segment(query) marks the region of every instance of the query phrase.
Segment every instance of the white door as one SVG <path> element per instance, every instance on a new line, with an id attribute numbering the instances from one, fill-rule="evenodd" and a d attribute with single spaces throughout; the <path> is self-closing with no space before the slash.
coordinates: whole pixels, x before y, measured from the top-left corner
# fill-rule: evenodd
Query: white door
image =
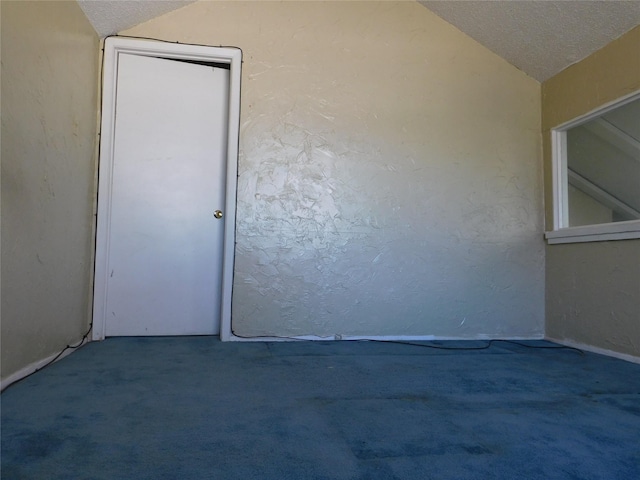
<path id="1" fill-rule="evenodd" d="M 169 59 L 121 53 L 118 58 L 111 195 L 111 209 L 107 239 L 109 249 L 105 306 L 105 335 L 109 336 L 218 334 L 220 326 L 220 314 L 224 217 L 216 219 L 215 210 L 224 212 L 229 85 L 229 69 Z"/>

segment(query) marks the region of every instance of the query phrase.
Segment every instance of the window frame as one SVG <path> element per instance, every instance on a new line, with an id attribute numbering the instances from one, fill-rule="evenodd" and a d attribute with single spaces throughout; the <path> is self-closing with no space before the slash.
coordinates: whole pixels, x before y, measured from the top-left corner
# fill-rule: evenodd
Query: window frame
<path id="1" fill-rule="evenodd" d="M 552 128 L 550 132 L 551 138 L 552 169 L 553 209 L 553 230 L 545 232 L 545 238 L 549 244 L 605 241 L 631 239 L 640 239 L 640 220 L 635 220 L 569 227 L 567 226 L 569 218 L 568 193 L 569 188 L 567 162 L 567 130 L 579 126 L 628 103 L 640 99 L 640 89 L 629 94 L 610 102 L 574 119 Z"/>

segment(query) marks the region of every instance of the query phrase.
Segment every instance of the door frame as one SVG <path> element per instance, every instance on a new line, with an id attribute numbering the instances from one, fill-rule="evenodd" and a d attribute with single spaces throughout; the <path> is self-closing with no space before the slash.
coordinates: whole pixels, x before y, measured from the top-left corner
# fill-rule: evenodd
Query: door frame
<path id="1" fill-rule="evenodd" d="M 118 58 L 121 53 L 172 59 L 228 64 L 230 69 L 228 127 L 226 165 L 225 217 L 223 239 L 221 304 L 220 309 L 220 339 L 226 341 L 233 339 L 231 327 L 231 308 L 235 251 L 235 227 L 238 160 L 242 50 L 234 47 L 216 47 L 173 43 L 155 40 L 113 36 L 106 38 L 104 44 L 102 101 L 99 162 L 98 167 L 98 198 L 96 232 L 92 341 L 105 339 L 109 257 L 110 253 L 109 243 L 111 218 L 112 178 L 114 159 L 115 129 L 115 108 L 118 72 Z"/>

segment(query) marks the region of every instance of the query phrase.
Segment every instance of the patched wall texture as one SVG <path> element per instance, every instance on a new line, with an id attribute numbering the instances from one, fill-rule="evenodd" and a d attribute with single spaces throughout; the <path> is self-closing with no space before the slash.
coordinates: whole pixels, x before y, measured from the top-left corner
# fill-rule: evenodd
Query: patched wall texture
<path id="1" fill-rule="evenodd" d="M 238 46 L 244 51 L 237 219 L 237 246 L 232 320 L 234 333 L 243 336 L 272 335 L 412 335 L 466 338 L 489 336 L 520 337 L 542 336 L 544 320 L 544 263 L 539 84 L 418 4 L 407 2 L 198 2 L 120 34 L 199 44 Z"/>
<path id="2" fill-rule="evenodd" d="M 76 2 L 1 1 L 2 39 L 2 302 L 1 347 L 3 379 L 28 365 L 61 351 L 68 343 L 80 340 L 89 326 L 90 273 L 93 243 L 92 238 L 97 99 L 99 39 Z"/>
<path id="3" fill-rule="evenodd" d="M 551 338 L 576 342 L 624 354 L 640 357 L 640 240 L 558 245 L 547 245 L 546 250 L 546 334 Z M 550 129 L 640 89 L 640 26 L 595 53 L 542 84 L 542 104 L 545 171 L 545 195 L 547 199 L 547 225 L 550 230 L 553 224 L 552 211 L 551 148 Z"/>

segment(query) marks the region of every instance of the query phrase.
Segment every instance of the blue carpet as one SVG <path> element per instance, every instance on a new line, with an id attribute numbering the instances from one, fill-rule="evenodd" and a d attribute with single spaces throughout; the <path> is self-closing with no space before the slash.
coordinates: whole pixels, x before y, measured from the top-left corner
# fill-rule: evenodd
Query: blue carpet
<path id="1" fill-rule="evenodd" d="M 436 350 L 413 345 L 367 342 L 223 343 L 210 337 L 116 338 L 87 345 L 74 354 L 6 390 L 1 397 L 1 479 L 333 479 L 545 479 L 640 479 L 640 365 L 565 349 L 533 349 L 500 341 L 483 350 Z M 478 347 L 485 343 L 479 342 L 431 342 L 446 347 Z M 524 342 L 532 346 L 554 346 L 546 342 Z"/>

